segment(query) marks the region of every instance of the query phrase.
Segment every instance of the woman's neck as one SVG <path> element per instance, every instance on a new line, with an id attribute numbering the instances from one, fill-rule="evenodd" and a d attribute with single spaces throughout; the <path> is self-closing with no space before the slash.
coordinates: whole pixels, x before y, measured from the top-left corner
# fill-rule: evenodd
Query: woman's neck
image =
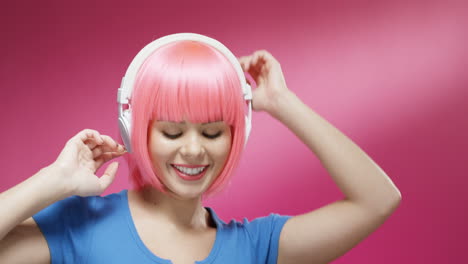
<path id="1" fill-rule="evenodd" d="M 208 211 L 203 207 L 201 197 L 199 197 L 192 199 L 183 199 L 175 197 L 173 194 L 165 194 L 152 187 L 144 187 L 141 191 L 137 191 L 138 201 L 143 207 L 144 210 L 151 215 L 151 217 L 158 221 L 163 221 L 177 229 L 184 229 L 195 230 L 206 229 L 212 226 L 211 219 Z"/>

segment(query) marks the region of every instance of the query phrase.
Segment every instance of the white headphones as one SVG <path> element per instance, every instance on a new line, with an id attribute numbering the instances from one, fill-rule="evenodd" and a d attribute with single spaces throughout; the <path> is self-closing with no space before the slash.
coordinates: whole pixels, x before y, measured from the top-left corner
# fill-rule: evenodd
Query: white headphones
<path id="1" fill-rule="evenodd" d="M 203 35 L 192 33 L 178 33 L 162 37 L 146 45 L 135 57 L 131 63 L 122 79 L 121 86 L 118 90 L 117 100 L 118 104 L 118 117 L 120 133 L 126 148 L 129 153 L 132 153 L 131 141 L 132 115 L 131 110 L 131 106 L 129 103 L 137 74 L 141 66 L 149 55 L 162 46 L 172 42 L 184 40 L 190 40 L 197 41 L 208 44 L 215 48 L 228 58 L 231 63 L 234 67 L 238 75 L 241 85 L 243 93 L 243 97 L 248 103 L 248 113 L 245 117 L 245 125 L 246 131 L 245 135 L 244 148 L 246 144 L 251 130 L 252 95 L 251 86 L 247 83 L 241 66 L 237 59 L 228 48 L 218 41 L 212 38 Z M 124 109 L 124 104 L 128 104 L 128 109 Z"/>

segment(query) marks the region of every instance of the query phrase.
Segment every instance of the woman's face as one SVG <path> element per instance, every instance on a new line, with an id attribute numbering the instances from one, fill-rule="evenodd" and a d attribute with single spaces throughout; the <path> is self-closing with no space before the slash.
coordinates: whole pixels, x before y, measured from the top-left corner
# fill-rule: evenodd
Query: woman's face
<path id="1" fill-rule="evenodd" d="M 159 167 L 161 171 L 160 179 L 167 188 L 171 194 L 175 196 L 179 199 L 189 199 L 201 196 L 220 173 L 226 161 L 230 151 L 231 145 L 231 133 L 230 126 L 223 121 L 208 123 L 192 123 L 185 121 L 180 123 L 167 121 L 152 121 L 149 126 L 149 132 L 148 147 L 151 159 L 155 167 Z M 189 165 L 191 167 L 199 167 L 196 169 L 188 169 Z M 205 168 L 201 172 L 201 168 Z M 179 166 L 177 169 L 175 165 Z"/>

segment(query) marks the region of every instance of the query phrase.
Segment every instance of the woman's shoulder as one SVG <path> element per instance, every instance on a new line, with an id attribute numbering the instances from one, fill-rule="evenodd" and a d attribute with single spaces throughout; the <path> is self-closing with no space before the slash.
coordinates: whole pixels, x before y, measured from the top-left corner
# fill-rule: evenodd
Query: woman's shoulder
<path id="1" fill-rule="evenodd" d="M 40 211 L 37 215 L 43 215 L 49 217 L 52 215 L 58 216 L 69 215 L 86 215 L 90 213 L 107 209 L 111 209 L 122 205 L 121 201 L 122 201 L 127 190 L 123 190 L 118 192 L 109 194 L 104 196 L 86 196 L 84 197 L 76 195 L 70 196 L 62 200 L 57 201 Z"/>
<path id="2" fill-rule="evenodd" d="M 271 213 L 267 215 L 263 216 L 255 217 L 251 218 L 243 217 L 240 221 L 232 217 L 228 222 L 223 221 L 216 213 L 212 208 L 206 207 L 210 212 L 214 221 L 217 225 L 227 229 L 241 229 L 246 230 L 252 232 L 259 232 L 271 230 L 275 228 L 282 227 L 287 220 L 293 216 L 283 215 L 276 213 Z"/>
<path id="3" fill-rule="evenodd" d="M 127 190 L 123 188 L 123 190 L 102 196 L 92 196 L 80 198 L 77 199 L 83 199 L 82 203 L 90 212 L 98 216 L 101 215 L 110 215 L 119 211 L 125 208 L 125 202 L 127 198 Z"/>
<path id="4" fill-rule="evenodd" d="M 219 219 L 212 209 L 214 219 L 220 226 L 220 237 L 222 238 L 223 248 L 227 248 L 231 252 L 235 252 L 240 255 L 241 253 L 244 258 L 249 258 L 250 255 L 253 259 L 259 260 L 263 263 L 276 263 L 280 233 L 286 221 L 293 216 L 283 215 L 276 213 L 271 213 L 264 216 L 248 218 L 244 216 L 241 221 L 239 221 L 233 218 L 227 223 Z M 225 253 L 231 257 L 236 257 L 227 253 Z"/>
<path id="5" fill-rule="evenodd" d="M 93 196 L 89 197 L 90 200 L 94 200 L 92 201 L 97 205 L 110 204 L 119 203 L 122 201 L 126 200 L 128 191 L 127 189 L 123 189 L 123 190 L 105 195 L 103 196 Z"/>

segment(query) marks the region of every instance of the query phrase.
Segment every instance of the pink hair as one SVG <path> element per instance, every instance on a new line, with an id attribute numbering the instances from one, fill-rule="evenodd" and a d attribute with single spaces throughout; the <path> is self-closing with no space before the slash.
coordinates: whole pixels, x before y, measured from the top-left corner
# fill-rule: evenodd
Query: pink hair
<path id="1" fill-rule="evenodd" d="M 164 45 L 150 55 L 138 71 L 131 99 L 132 119 L 131 141 L 133 152 L 124 156 L 129 166 L 129 180 L 131 185 L 138 190 L 146 185 L 150 185 L 165 193 L 168 189 L 161 183 L 159 175 L 160 169 L 152 165 L 148 149 L 148 128 L 151 120 L 162 120 L 180 122 L 185 117 L 191 122 L 210 122 L 222 120 L 229 124 L 231 129 L 231 149 L 226 162 L 219 175 L 205 192 L 204 196 L 209 196 L 223 189 L 239 162 L 244 148 L 245 126 L 244 108 L 246 104 L 243 99 L 241 85 L 235 69 L 228 59 L 215 48 L 201 42 L 193 41 L 178 41 Z"/>

